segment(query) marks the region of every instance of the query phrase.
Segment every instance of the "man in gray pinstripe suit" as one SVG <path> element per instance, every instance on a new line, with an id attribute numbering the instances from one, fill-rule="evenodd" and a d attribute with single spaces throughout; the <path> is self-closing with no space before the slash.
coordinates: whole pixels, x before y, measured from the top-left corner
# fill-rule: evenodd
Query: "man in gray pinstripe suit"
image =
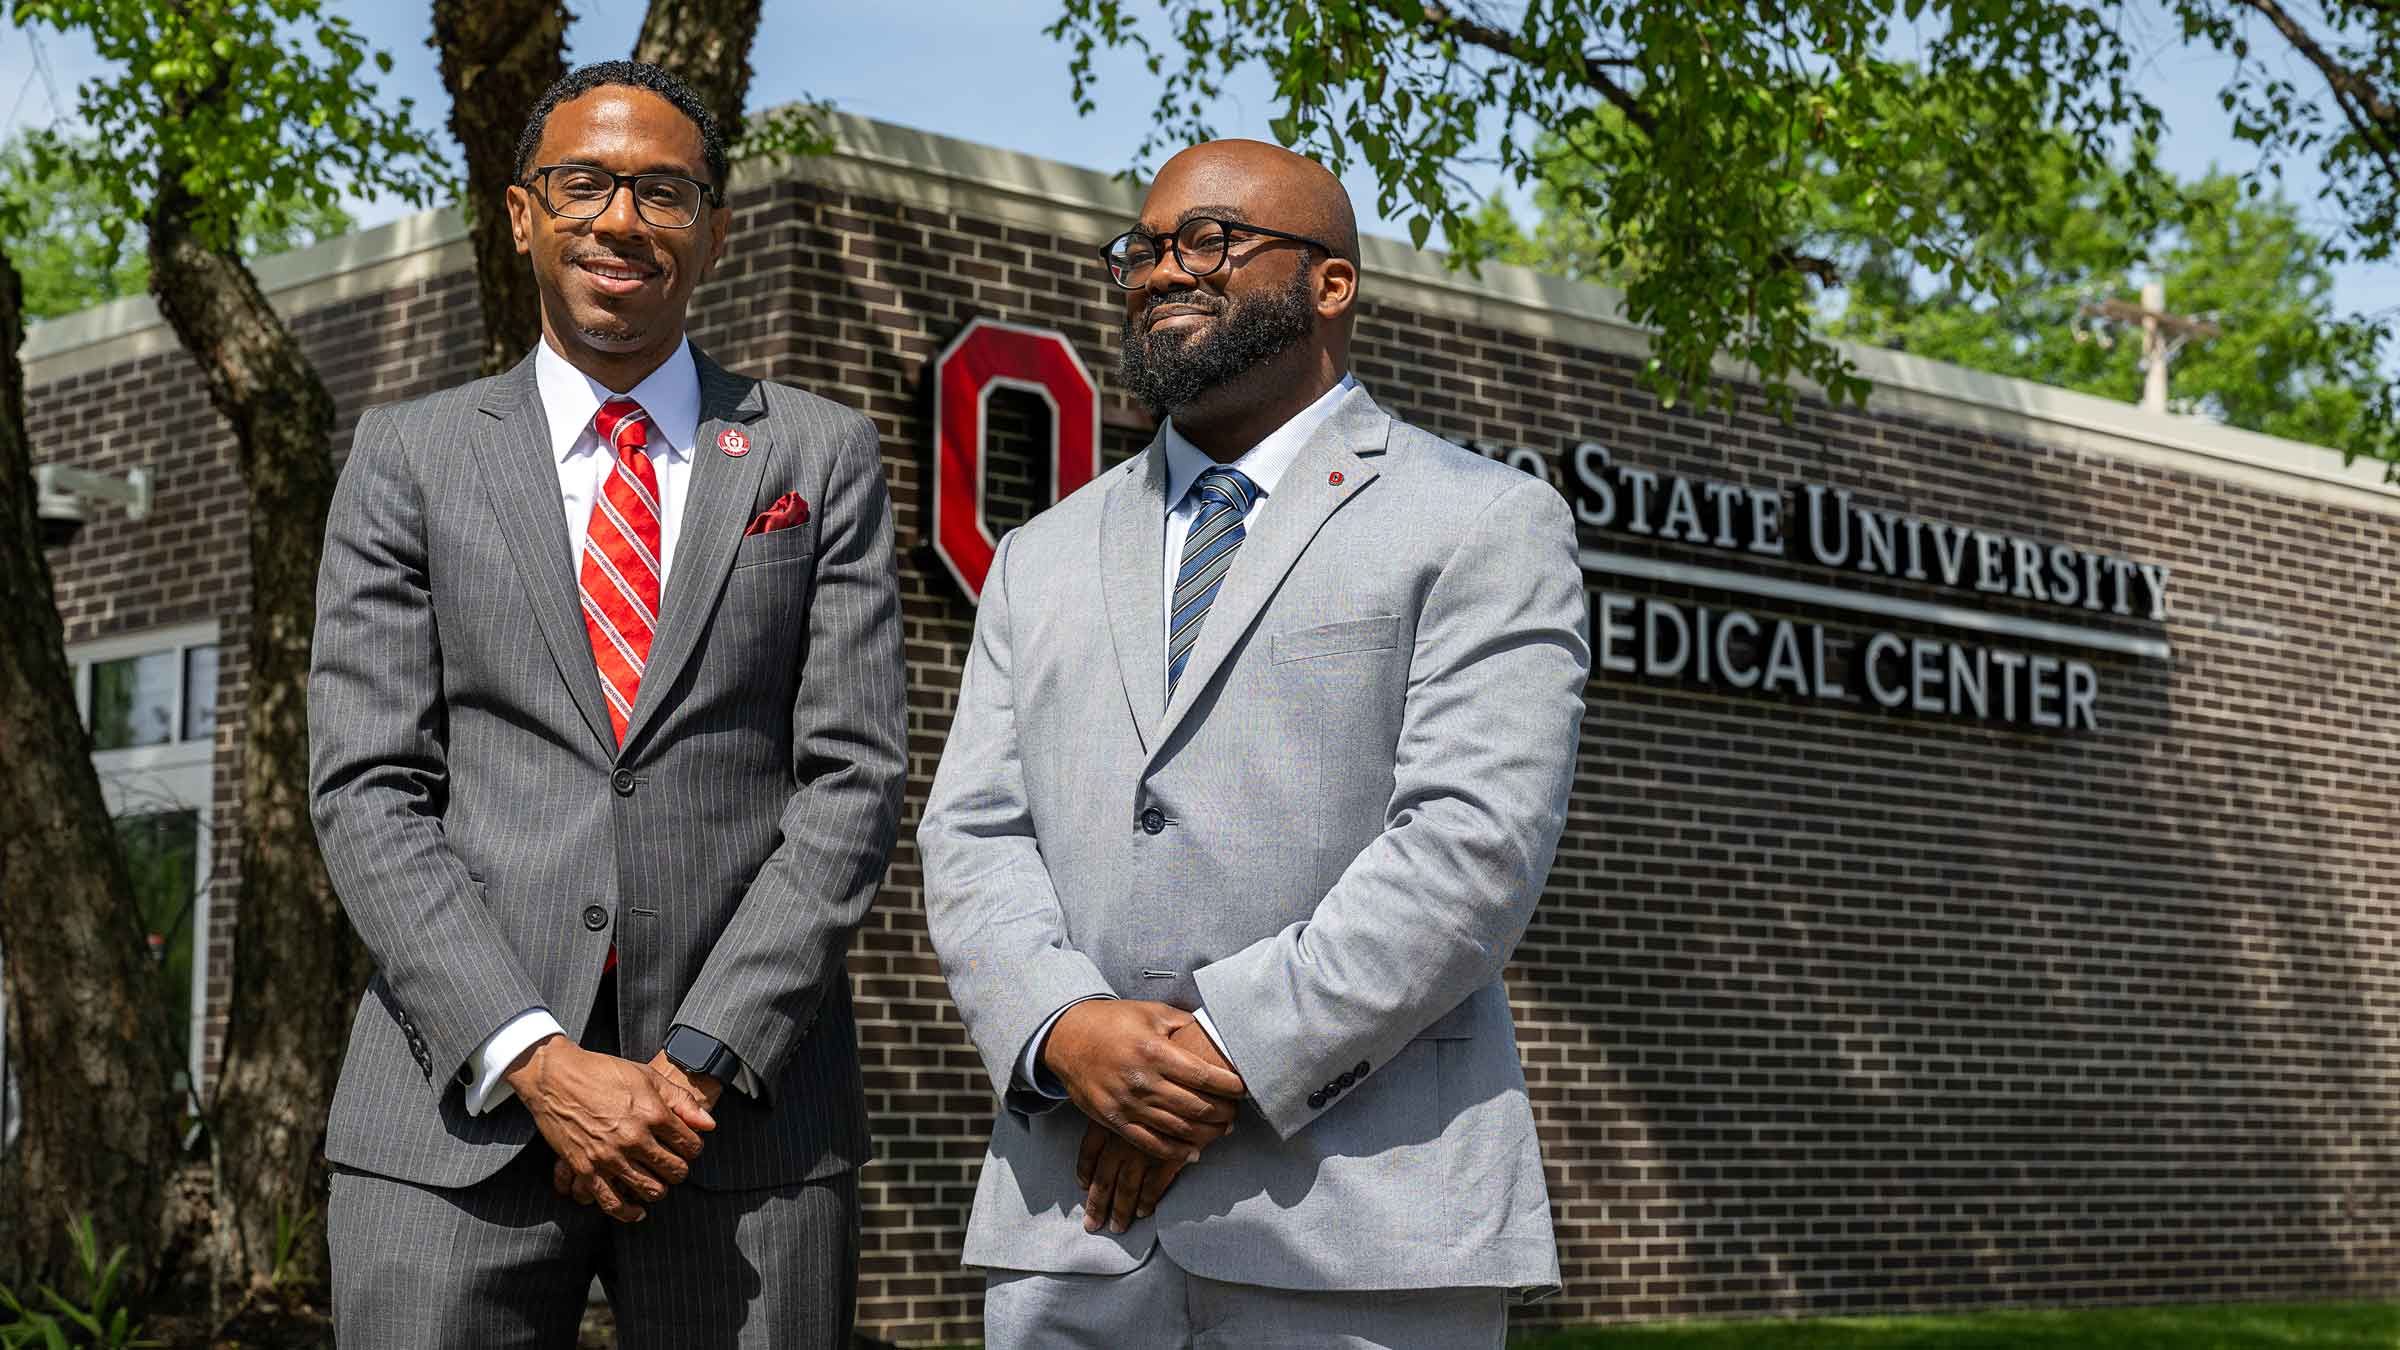
<path id="1" fill-rule="evenodd" d="M 623 1346 L 846 1346 L 856 1277 L 857 1172 L 869 1150 L 843 954 L 893 843 L 905 764 L 903 675 L 890 517 L 875 430 L 865 418 L 804 392 L 731 374 L 690 348 L 683 334 L 688 297 L 725 246 L 725 153 L 703 104 L 659 68 L 618 61 L 569 73 L 532 111 L 506 207 L 542 292 L 543 342 L 510 373 L 365 414 L 335 497 L 322 568 L 310 708 L 317 825 L 337 892 L 378 967 L 355 1024 L 328 1132 L 336 1331 L 345 1347 L 570 1346 L 592 1277 L 607 1285 Z"/>
<path id="2" fill-rule="evenodd" d="M 1313 162 L 1257 142 L 1213 142 L 1176 155 L 1154 181 L 1137 225 L 1101 251 L 1123 295 L 1126 384 L 1169 418 L 1150 447 L 1004 539 L 986 581 L 957 713 L 919 833 L 931 933 L 965 1022 L 1002 1099 L 966 1238 L 965 1261 L 986 1268 L 985 1331 L 993 1350 L 1357 1347 L 1498 1350 L 1508 1296 L 1558 1283 L 1543 1174 L 1501 972 L 1545 883 L 1573 775 L 1589 658 L 1573 525 L 1552 487 L 1390 418 L 1347 370 L 1360 270 L 1351 209 L 1338 181 Z"/>

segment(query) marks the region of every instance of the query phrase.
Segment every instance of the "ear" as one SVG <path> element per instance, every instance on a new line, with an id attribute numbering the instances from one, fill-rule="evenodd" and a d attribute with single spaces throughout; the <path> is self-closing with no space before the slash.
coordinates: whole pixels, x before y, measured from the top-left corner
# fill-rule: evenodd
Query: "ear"
<path id="1" fill-rule="evenodd" d="M 1321 318 L 1328 320 L 1340 319 L 1348 314 L 1356 301 L 1359 273 L 1357 265 L 1344 258 L 1332 256 L 1319 263 L 1316 270 L 1315 287 L 1315 307 Z"/>
<path id="2" fill-rule="evenodd" d="M 506 206 L 509 214 L 515 251 L 519 254 L 528 254 L 531 250 L 534 203 L 529 189 L 513 184 L 506 189 Z"/>
<path id="3" fill-rule="evenodd" d="M 730 206 L 718 206 L 708 212 L 710 238 L 706 257 L 699 274 L 699 279 L 705 280 L 720 259 L 726 247 L 731 215 Z"/>

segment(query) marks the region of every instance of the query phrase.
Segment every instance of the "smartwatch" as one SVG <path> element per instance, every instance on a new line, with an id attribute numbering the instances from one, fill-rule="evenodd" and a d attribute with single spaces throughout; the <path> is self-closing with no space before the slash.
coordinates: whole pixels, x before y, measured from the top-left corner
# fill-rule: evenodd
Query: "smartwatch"
<path id="1" fill-rule="evenodd" d="M 739 1060 L 730 1049 L 714 1038 L 687 1026 L 677 1025 L 672 1029 L 663 1046 L 663 1052 L 668 1060 L 689 1074 L 705 1074 L 729 1085 L 739 1069 Z"/>

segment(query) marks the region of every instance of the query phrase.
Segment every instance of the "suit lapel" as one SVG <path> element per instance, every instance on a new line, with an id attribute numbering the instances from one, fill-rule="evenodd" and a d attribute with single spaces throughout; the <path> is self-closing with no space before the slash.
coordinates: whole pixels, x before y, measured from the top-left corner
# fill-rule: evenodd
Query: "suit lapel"
<path id="1" fill-rule="evenodd" d="M 1245 539 L 1209 610 L 1182 675 L 1161 719 L 1156 744 L 1167 744 L 1232 650 L 1249 633 L 1293 566 L 1332 515 L 1366 489 L 1378 473 L 1362 455 L 1381 455 L 1388 439 L 1391 420 L 1360 387 L 1351 390 L 1314 434 L 1245 526 Z M 1154 580 L 1152 602 L 1156 609 L 1158 582 Z"/>
<path id="2" fill-rule="evenodd" d="M 1136 731 L 1145 751 L 1149 751 L 1165 698 L 1165 680 L 1162 549 L 1164 540 L 1166 455 L 1156 439 L 1138 462 L 1111 487 L 1105 506 L 1101 542 L 1102 583 L 1109 627 L 1114 639 L 1117 663 Z"/>
<path id="3" fill-rule="evenodd" d="M 693 356 L 699 374 L 701 406 L 677 542 L 661 604 L 660 625 L 644 670 L 623 745 L 629 753 L 650 725 L 697 648 L 725 582 L 773 448 L 760 428 L 747 428 L 748 452 L 738 457 L 722 453 L 717 444 L 722 431 L 735 423 L 754 423 L 766 414 L 763 392 L 756 381 L 726 372 L 694 347 Z"/>
<path id="4" fill-rule="evenodd" d="M 560 675 L 593 735 L 606 753 L 615 754 L 614 737 L 580 605 L 579 590 L 560 501 L 559 467 L 534 375 L 533 355 L 491 383 L 480 411 L 488 420 L 478 428 L 479 450 L 473 455 L 503 535 L 513 553 L 541 632 Z"/>

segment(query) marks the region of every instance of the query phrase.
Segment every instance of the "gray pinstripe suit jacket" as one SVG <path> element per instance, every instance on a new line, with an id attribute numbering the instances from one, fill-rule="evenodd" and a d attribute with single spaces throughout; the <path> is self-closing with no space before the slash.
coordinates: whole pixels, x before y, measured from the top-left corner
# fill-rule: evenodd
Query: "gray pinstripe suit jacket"
<path id="1" fill-rule="evenodd" d="M 1348 394 L 1257 511 L 1172 698 L 1166 692 L 1161 594 L 1165 458 L 1156 444 L 1006 538 L 986 584 L 957 715 L 919 832 L 932 936 L 969 1031 L 1003 1100 L 969 1225 L 968 1264 L 1059 1272 L 1122 1273 L 1158 1242 L 1184 1270 L 1224 1281 L 1302 1289 L 1555 1286 L 1558 1274 L 1544 1180 L 1501 973 L 1543 888 L 1569 799 L 1589 659 L 1574 532 L 1565 503 L 1548 485 L 1389 418 L 1361 388 Z M 1011 1085 L 1018 1058 L 1047 1015 L 1073 998 L 1108 993 L 1208 1009 L 1252 1095 L 1236 1124 L 1127 1235 L 1084 1233 L 1074 1169 L 1083 1116 Z"/>
<path id="2" fill-rule="evenodd" d="M 530 358 L 506 374 L 365 414 L 334 497 L 321 573 L 310 700 L 315 822 L 337 894 L 378 967 L 356 1019 L 332 1112 L 327 1152 L 335 1163 L 427 1185 L 463 1186 L 493 1174 L 536 1133 L 521 1102 L 471 1117 L 455 1076 L 473 1050 L 515 1014 L 544 1004 L 580 1038 L 611 941 L 617 945 L 620 1052 L 645 1061 L 679 1021 L 720 1039 L 767 1085 L 763 1102 L 728 1090 L 693 1179 L 715 1189 L 785 1184 L 860 1166 L 869 1151 L 843 953 L 887 865 L 906 770 L 904 692 L 891 517 L 874 428 L 863 416 L 801 391 L 732 375 L 697 353 L 703 403 L 683 522 L 653 650 L 622 749 L 615 744 L 580 612 L 551 445 Z M 788 490 L 809 503 L 806 524 L 745 538 L 745 525 Z M 752 447 L 740 458 L 718 452 L 720 431 L 738 424 Z"/>

